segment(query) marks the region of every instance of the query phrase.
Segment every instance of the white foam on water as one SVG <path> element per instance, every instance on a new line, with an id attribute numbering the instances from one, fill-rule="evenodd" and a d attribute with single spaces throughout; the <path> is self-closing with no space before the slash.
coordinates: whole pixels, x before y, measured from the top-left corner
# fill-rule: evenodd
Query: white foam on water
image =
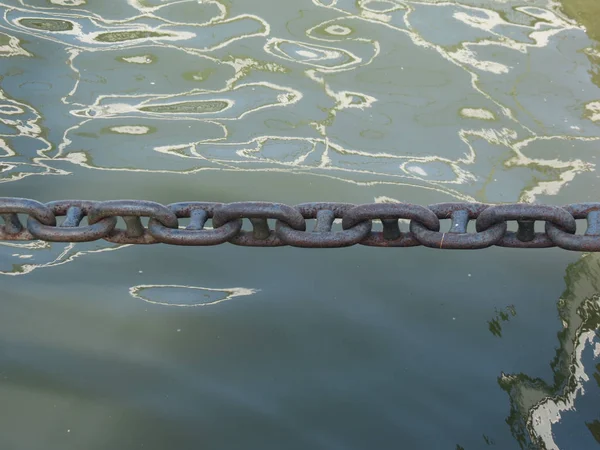
<path id="1" fill-rule="evenodd" d="M 111 127 L 110 130 L 116 133 L 122 134 L 137 135 L 142 135 L 147 134 L 151 131 L 149 127 L 143 126 L 117 126 L 115 127 Z"/>
<path id="2" fill-rule="evenodd" d="M 494 120 L 495 118 L 494 114 L 490 111 L 482 108 L 462 108 L 460 111 L 461 116 L 468 118 L 486 120 Z"/>

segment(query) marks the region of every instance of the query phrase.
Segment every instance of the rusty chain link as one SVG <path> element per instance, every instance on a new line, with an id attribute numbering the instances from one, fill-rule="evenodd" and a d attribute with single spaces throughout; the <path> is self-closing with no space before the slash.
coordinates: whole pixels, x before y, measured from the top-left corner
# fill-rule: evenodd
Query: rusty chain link
<path id="1" fill-rule="evenodd" d="M 150 244 L 159 243 L 190 246 L 211 246 L 228 242 L 236 245 L 265 247 L 288 246 L 312 248 L 329 248 L 359 245 L 382 247 L 401 247 L 424 246 L 443 249 L 477 249 L 495 246 L 515 248 L 532 248 L 559 247 L 568 250 L 594 252 L 600 251 L 600 203 L 579 203 L 562 207 L 545 205 L 521 204 L 441 203 L 426 207 L 407 203 L 381 203 L 360 205 L 318 202 L 290 206 L 278 203 L 258 202 L 219 203 L 201 202 L 176 203 L 165 206 L 156 202 L 133 200 L 99 201 L 65 200 L 43 204 L 34 200 L 18 198 L 0 198 L 0 241 L 88 242 L 102 239 L 119 244 Z M 587 228 L 584 234 L 576 234 L 576 220 L 587 220 Z M 544 222 L 545 231 L 536 231 L 534 222 Z M 508 231 L 508 224 L 511 220 L 517 223 L 517 231 Z M 307 220 L 317 220 L 312 231 L 307 231 Z M 441 220 L 451 221 L 447 231 L 442 230 Z M 400 221 L 409 221 L 407 231 L 401 231 Z M 253 226 L 251 230 L 243 230 L 244 218 Z M 380 230 L 374 230 L 375 221 L 381 221 Z M 470 221 L 476 226 L 474 232 L 468 229 Z M 119 218 L 124 224 L 123 229 L 119 225 Z M 335 229 L 336 220 L 342 224 Z M 210 220 L 213 227 L 205 227 Z M 184 227 L 181 220 L 189 223 Z"/>

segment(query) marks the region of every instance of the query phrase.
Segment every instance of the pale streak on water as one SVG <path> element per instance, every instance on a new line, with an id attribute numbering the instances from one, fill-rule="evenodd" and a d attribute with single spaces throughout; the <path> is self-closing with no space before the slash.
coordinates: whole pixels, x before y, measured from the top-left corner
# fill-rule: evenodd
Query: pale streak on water
<path id="1" fill-rule="evenodd" d="M 596 200 L 596 151 L 600 137 L 600 91 L 591 83 L 588 55 L 596 52 L 583 29 L 546 2 L 493 1 L 437 2 L 346 0 L 286 2 L 158 1 L 17 0 L 0 3 L 0 183 L 27 187 L 32 178 L 43 175 L 47 186 L 54 178 L 89 173 L 122 173 L 122 188 L 135 183 L 134 174 L 176 175 L 201 180 L 204 174 L 217 172 L 224 183 L 250 173 L 299 175 L 305 184 L 318 179 L 335 191 L 365 192 L 361 201 L 543 201 L 560 203 Z M 600 357 L 593 318 L 598 316 L 597 257 L 589 256 L 573 265 L 588 276 L 570 283 L 558 306 L 565 333 L 560 339 L 554 375 L 568 380 L 553 386 L 526 375 L 497 374 L 501 387 L 509 393 L 511 412 L 508 420 L 512 434 L 524 447 L 532 439 L 545 448 L 559 448 L 552 429 L 589 387 L 594 364 L 582 356 L 593 347 L 593 362 Z M 36 269 L 62 266 L 126 247 L 99 243 L 62 245 L 1 243 L 0 275 L 32 275 Z M 129 296 L 155 306 L 212 306 L 243 296 L 248 303 L 264 289 L 222 287 L 238 281 L 201 287 L 194 283 L 172 283 L 164 273 L 162 279 L 129 286 Z M 334 442 L 316 429 L 314 445 Z M 230 190 L 228 199 L 235 200 L 236 190 Z"/>
<path id="2" fill-rule="evenodd" d="M 243 288 L 234 288 L 216 289 L 179 285 L 140 285 L 130 288 L 130 296 L 152 304 L 164 306 L 194 307 L 215 305 L 239 297 L 248 296 L 256 293 L 255 290 Z M 178 303 L 153 299 L 157 294 L 152 291 L 159 291 L 159 296 L 174 297 L 177 295 L 176 290 L 182 291 L 183 295 L 190 295 L 191 299 L 186 302 Z M 199 299 L 195 297 L 196 291 L 203 291 L 203 298 Z M 164 291 L 172 291 L 165 295 Z"/>

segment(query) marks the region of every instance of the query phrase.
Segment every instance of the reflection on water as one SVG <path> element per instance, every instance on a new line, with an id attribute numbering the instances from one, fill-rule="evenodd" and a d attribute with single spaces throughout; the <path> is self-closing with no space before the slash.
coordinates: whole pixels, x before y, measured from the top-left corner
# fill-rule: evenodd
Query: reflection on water
<path id="1" fill-rule="evenodd" d="M 0 248 L 0 275 L 7 275 L 14 276 L 27 274 L 37 269 L 47 267 L 52 267 L 68 263 L 84 255 L 111 251 L 128 247 L 128 245 L 100 244 L 55 244 L 44 242 L 37 241 L 33 242 L 3 242 Z"/>
<path id="2" fill-rule="evenodd" d="M 256 290 L 241 288 L 235 288 L 217 289 L 193 286 L 171 285 L 140 285 L 130 288 L 129 293 L 133 297 L 155 305 L 186 307 L 215 305 L 232 299 L 236 297 L 247 296 L 254 294 Z"/>
<path id="3" fill-rule="evenodd" d="M 600 4 L 593 0 L 562 0 L 562 8 L 566 14 L 574 19 L 584 27 L 588 36 L 595 41 L 593 46 L 583 50 L 590 60 L 592 67 L 590 71 L 592 80 L 596 85 L 600 86 L 600 8 Z"/>
<path id="4" fill-rule="evenodd" d="M 257 2 L 205 0 L 139 0 L 94 2 L 86 0 L 0 0 L 0 185 L 8 192 L 49 200 L 84 191 L 99 199 L 115 190 L 124 197 L 140 191 L 172 201 L 190 199 L 233 201 L 267 192 L 283 202 L 349 198 L 354 202 L 407 200 L 415 202 L 462 200 L 493 202 L 524 201 L 593 201 L 598 179 L 596 161 L 600 135 L 600 7 L 596 0 L 565 0 L 560 7 L 543 0 L 466 0 L 459 2 L 380 0 L 305 0 L 293 3 L 264 0 Z M 599 359 L 597 257 L 587 256 L 568 269 L 568 289 L 557 305 L 564 326 L 553 367 L 554 384 L 514 368 L 500 376 L 500 386 L 509 394 L 511 409 L 508 425 L 521 448 L 561 448 L 562 427 L 593 390 L 594 362 Z M 12 275 L 11 282 L 60 273 L 78 264 L 100 264 L 104 254 L 126 258 L 129 247 L 97 242 L 84 244 L 0 243 L 0 275 Z M 196 306 L 221 304 L 223 308 L 245 304 L 226 300 L 247 295 L 249 304 L 260 289 L 200 287 L 239 285 L 232 279 L 217 283 L 193 276 L 173 282 L 167 273 L 143 283 L 127 279 L 125 293 L 152 305 Z M 489 308 L 482 323 L 497 341 L 508 339 L 515 325 L 527 315 L 523 303 L 512 299 Z M 600 435 L 598 418 L 574 419 L 590 438 Z M 115 276 L 110 265 L 98 268 L 98 277 Z M 265 262 L 264 274 L 278 270 L 280 262 Z M 172 271 L 189 271 L 190 266 L 174 262 Z M 274 180 L 290 183 L 273 191 Z M 486 445 L 494 445 L 495 438 L 484 433 Z M 290 287 L 300 281 L 285 277 Z M 270 291 L 257 283 L 264 296 Z M 320 199 L 305 196 L 315 191 Z M 529 300 L 533 291 L 520 294 Z M 343 283 L 342 274 L 331 279 Z"/>
<path id="5" fill-rule="evenodd" d="M 497 311 L 493 319 L 488 322 L 490 332 L 498 337 L 502 337 L 502 324 L 505 322 L 509 322 L 511 318 L 517 316 L 517 313 L 514 305 L 509 305 L 503 310 Z"/>
<path id="6" fill-rule="evenodd" d="M 203 170 L 285 171 L 308 173 L 361 184 L 413 185 L 465 200 L 535 200 L 539 195 L 559 193 L 561 188 L 595 167 L 593 151 L 598 135 L 595 124 L 597 91 L 580 76 L 592 68 L 579 51 L 593 49 L 581 27 L 547 8 L 499 3 L 492 9 L 465 4 L 373 1 L 349 2 L 315 2 L 298 18 L 288 21 L 287 28 L 304 31 L 302 41 L 281 36 L 277 9 L 262 1 L 259 15 L 243 12 L 243 5 L 193 1 L 148 3 L 132 1 L 115 8 L 88 2 L 64 3 L 25 1 L 3 3 L 3 57 L 21 58 L 16 66 L 28 65 L 21 59 L 35 56 L 21 45 L 27 39 L 36 39 L 42 46 L 60 45 L 66 66 L 56 67 L 51 90 L 52 112 L 72 116 L 61 138 L 49 143 L 39 128 L 40 112 L 13 99 L 26 95 L 23 83 L 41 83 L 7 64 L 4 97 L 14 108 L 2 122 L 7 135 L 25 135 L 16 124 L 28 123 L 31 152 L 18 158 L 10 153 L 26 145 L 4 138 L 3 147 L 12 160 L 1 173 L 5 181 L 37 173 L 66 173 L 52 167 L 60 160 L 94 169 L 163 171 L 187 173 Z M 128 140 L 103 134 L 111 122 L 136 130 L 148 129 L 146 143 L 134 152 Z M 309 148 L 299 152 L 290 142 Z"/>
<path id="7" fill-rule="evenodd" d="M 559 344 L 554 359 L 550 363 L 554 375 L 553 384 L 538 378 L 533 378 L 525 374 L 503 374 L 499 379 L 499 385 L 509 394 L 511 402 L 511 414 L 507 421 L 511 427 L 514 435 L 523 446 L 531 438 L 534 448 L 559 449 L 568 447 L 568 441 L 562 443 L 566 447 L 558 446 L 556 435 L 561 436 L 560 423 L 568 419 L 569 415 L 576 414 L 576 406 L 584 394 L 597 399 L 600 392 L 600 371 L 594 374 L 596 368 L 600 369 L 600 256 L 594 254 L 586 256 L 568 268 L 565 280 L 567 289 L 558 301 L 558 313 L 564 329 L 558 334 Z M 585 424 L 599 444 L 598 421 L 592 418 Z"/>

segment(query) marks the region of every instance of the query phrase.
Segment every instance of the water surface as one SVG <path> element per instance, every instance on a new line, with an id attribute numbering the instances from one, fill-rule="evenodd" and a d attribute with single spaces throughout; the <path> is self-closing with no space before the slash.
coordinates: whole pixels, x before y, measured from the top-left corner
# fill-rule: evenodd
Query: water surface
<path id="1" fill-rule="evenodd" d="M 358 247 L 330 250 L 116 246 L 102 242 L 71 245 L 35 243 L 0 243 L 0 409 L 0 448 L 5 449 L 318 449 L 413 448 L 436 449 L 588 449 L 600 444 L 600 335 L 600 263 L 598 257 L 559 250 L 520 251 L 496 248 L 473 252 L 443 252 L 426 249 L 378 249 Z M 44 201 L 77 197 L 96 200 L 132 198 L 162 202 L 263 200 L 294 204 L 309 201 L 436 203 L 454 201 L 566 203 L 597 200 L 596 156 L 600 138 L 600 12 L 593 1 L 566 0 L 562 6 L 545 1 L 475 0 L 457 2 L 377 0 L 227 1 L 168 1 L 0 0 L 0 195 L 29 197 Z"/>

